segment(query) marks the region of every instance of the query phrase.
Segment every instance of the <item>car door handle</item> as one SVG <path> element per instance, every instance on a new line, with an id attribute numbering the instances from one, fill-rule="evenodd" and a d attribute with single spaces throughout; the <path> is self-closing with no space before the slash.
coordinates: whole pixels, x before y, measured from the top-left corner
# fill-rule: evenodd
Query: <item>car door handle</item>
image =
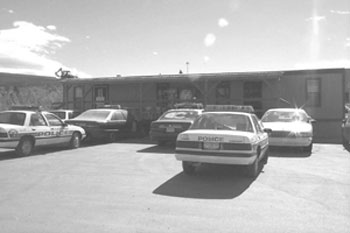
<path id="1" fill-rule="evenodd" d="M 32 128 L 32 131 L 36 131 L 36 129 Z"/>

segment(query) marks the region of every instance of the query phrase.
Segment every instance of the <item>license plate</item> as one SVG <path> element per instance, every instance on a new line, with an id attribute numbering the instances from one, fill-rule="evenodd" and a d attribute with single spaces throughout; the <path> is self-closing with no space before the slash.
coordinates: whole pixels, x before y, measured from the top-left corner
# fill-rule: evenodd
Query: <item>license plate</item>
<path id="1" fill-rule="evenodd" d="M 167 133 L 171 133 L 175 132 L 175 128 L 173 127 L 170 127 L 166 128 L 166 130 Z"/>
<path id="2" fill-rule="evenodd" d="M 220 144 L 216 142 L 204 142 L 203 145 L 203 149 L 212 150 L 218 150 L 220 148 Z"/>

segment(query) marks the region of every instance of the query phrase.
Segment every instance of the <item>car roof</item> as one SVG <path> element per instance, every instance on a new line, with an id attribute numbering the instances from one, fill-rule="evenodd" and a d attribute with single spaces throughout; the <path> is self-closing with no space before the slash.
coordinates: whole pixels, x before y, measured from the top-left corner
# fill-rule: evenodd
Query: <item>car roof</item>
<path id="1" fill-rule="evenodd" d="M 225 114 L 240 115 L 250 116 L 254 115 L 253 113 L 241 112 L 225 111 L 210 111 L 206 112 L 206 111 L 202 113 L 202 115 L 209 114 L 218 114 L 216 115 Z"/>

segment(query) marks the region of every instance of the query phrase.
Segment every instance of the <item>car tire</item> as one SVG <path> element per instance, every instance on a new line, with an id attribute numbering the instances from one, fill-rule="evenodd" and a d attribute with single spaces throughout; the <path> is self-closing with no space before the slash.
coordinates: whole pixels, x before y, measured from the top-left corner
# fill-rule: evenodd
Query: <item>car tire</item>
<path id="1" fill-rule="evenodd" d="M 117 141 L 117 137 L 116 133 L 110 133 L 108 136 L 109 143 L 110 142 L 116 142 Z"/>
<path id="2" fill-rule="evenodd" d="M 303 151 L 309 153 L 311 153 L 312 152 L 313 144 L 312 142 L 309 146 L 305 147 L 303 147 Z"/>
<path id="3" fill-rule="evenodd" d="M 79 133 L 75 132 L 74 132 L 71 138 L 69 146 L 72 149 L 76 149 L 80 147 L 81 142 L 81 138 Z"/>
<path id="4" fill-rule="evenodd" d="M 29 138 L 22 138 L 19 143 L 17 147 L 16 146 L 16 151 L 17 155 L 22 156 L 28 156 L 32 153 L 34 146 L 34 141 Z"/>
<path id="5" fill-rule="evenodd" d="M 257 177 L 257 176 L 259 172 L 259 163 L 258 159 L 259 158 L 255 159 L 253 163 L 249 165 L 248 166 L 247 170 L 248 174 L 248 177 L 253 178 Z"/>
<path id="6" fill-rule="evenodd" d="M 189 175 L 193 175 L 195 172 L 195 167 L 191 162 L 183 161 L 182 164 L 183 170 L 185 174 Z"/>
<path id="7" fill-rule="evenodd" d="M 269 149 L 266 149 L 264 156 L 264 159 L 263 157 L 262 162 L 264 165 L 268 163 L 269 151 Z"/>

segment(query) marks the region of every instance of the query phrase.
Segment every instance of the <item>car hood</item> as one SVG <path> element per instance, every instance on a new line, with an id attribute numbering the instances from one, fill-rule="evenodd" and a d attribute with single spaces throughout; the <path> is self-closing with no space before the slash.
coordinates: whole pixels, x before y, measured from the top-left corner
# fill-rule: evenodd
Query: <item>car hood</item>
<path id="1" fill-rule="evenodd" d="M 272 130 L 273 131 L 289 131 L 308 132 L 312 132 L 312 126 L 310 123 L 302 122 L 264 122 L 262 123 L 264 127 Z"/>
<path id="2" fill-rule="evenodd" d="M 159 124 L 166 123 L 164 124 L 175 123 L 188 123 L 192 124 L 194 120 L 158 120 L 151 123 Z"/>

